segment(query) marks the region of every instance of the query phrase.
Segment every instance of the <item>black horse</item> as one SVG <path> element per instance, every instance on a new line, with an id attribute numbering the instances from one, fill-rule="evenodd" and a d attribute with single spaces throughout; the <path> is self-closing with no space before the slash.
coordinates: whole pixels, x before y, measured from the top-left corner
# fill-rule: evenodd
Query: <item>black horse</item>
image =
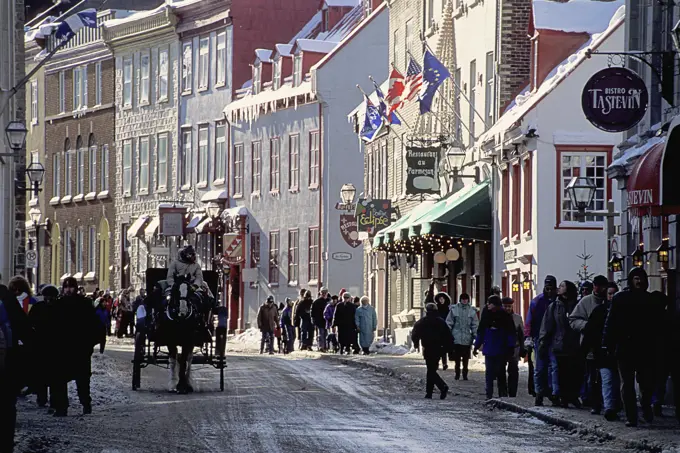
<path id="1" fill-rule="evenodd" d="M 161 282 L 157 283 L 150 298 L 152 315 L 148 331 L 150 340 L 154 341 L 156 347 L 165 346 L 168 350 L 169 364 L 172 385 L 178 393 L 185 394 L 193 391 L 190 381 L 191 362 L 193 357 L 193 351 L 195 347 L 201 347 L 212 339 L 209 328 L 212 324 L 210 321 L 214 307 L 214 301 L 207 292 L 199 291 L 192 285 L 187 277 L 180 276 L 175 278 L 175 283 L 169 291 L 165 291 Z M 176 370 L 178 377 L 176 387 L 174 381 Z M 181 354 L 177 348 L 181 346 Z"/>

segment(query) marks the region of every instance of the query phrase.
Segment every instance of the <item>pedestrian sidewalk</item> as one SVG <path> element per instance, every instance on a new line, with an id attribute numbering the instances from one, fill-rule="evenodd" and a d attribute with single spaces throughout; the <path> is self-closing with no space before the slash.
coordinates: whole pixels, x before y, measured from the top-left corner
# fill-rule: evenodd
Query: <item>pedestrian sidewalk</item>
<path id="1" fill-rule="evenodd" d="M 639 428 L 626 428 L 623 421 L 607 422 L 602 416 L 590 415 L 590 408 L 574 409 L 567 409 L 551 407 L 551 402 L 546 399 L 546 407 L 534 407 L 534 398 L 529 395 L 527 382 L 528 370 L 526 366 L 520 366 L 520 383 L 517 398 L 496 398 L 486 402 L 485 391 L 483 357 L 480 352 L 479 357 L 470 361 L 469 381 L 454 380 L 453 362 L 447 371 L 440 370 L 440 374 L 450 387 L 450 396 L 455 401 L 456 397 L 472 398 L 496 408 L 531 415 L 547 423 L 558 426 L 598 441 L 616 441 L 631 449 L 664 453 L 680 453 L 680 427 L 668 407 L 664 411 L 667 416 L 661 419 L 656 418 L 652 424 L 647 424 L 641 418 Z M 320 355 L 323 359 L 350 366 L 370 369 L 399 379 L 412 390 L 424 392 L 426 372 L 424 361 L 418 354 L 411 353 L 401 356 L 379 355 L 363 356 L 359 355 L 343 356 L 331 354 Z"/>

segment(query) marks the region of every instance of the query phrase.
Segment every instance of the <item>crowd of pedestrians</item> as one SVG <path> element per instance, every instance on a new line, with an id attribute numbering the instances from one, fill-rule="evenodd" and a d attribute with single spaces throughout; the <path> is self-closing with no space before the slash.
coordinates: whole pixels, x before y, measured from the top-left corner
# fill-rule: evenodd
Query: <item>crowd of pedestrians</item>
<path id="1" fill-rule="evenodd" d="M 328 288 L 322 287 L 314 300 L 310 290 L 301 289 L 296 300 L 288 298 L 277 306 L 273 296 L 268 296 L 267 300 L 259 308 L 257 316 L 257 326 L 261 333 L 260 353 L 275 354 L 275 347 L 279 353 L 287 354 L 295 350 L 296 339 L 299 350 L 312 350 L 315 340 L 319 351 L 323 353 L 357 354 L 362 353 L 366 355 L 370 353 L 369 349 L 374 340 L 378 322 L 376 311 L 371 305 L 368 297 L 354 297 L 343 288 L 337 295 L 331 295 Z"/>
<path id="2" fill-rule="evenodd" d="M 435 387 L 439 388 L 441 399 L 445 398 L 449 388 L 437 372 L 441 359 L 443 371 L 448 368 L 447 359 L 455 362 L 455 379 L 468 379 L 468 360 L 482 351 L 484 356 L 486 397 L 517 397 L 519 384 L 519 363 L 523 358 L 529 365 L 528 393 L 533 396 L 535 406 L 542 406 L 547 398 L 553 406 L 581 408 L 588 407 L 592 414 L 602 414 L 607 421 L 618 420 L 622 411 L 627 426 L 633 427 L 638 425 L 638 390 L 642 417 L 648 423 L 664 413 L 662 407 L 670 377 L 674 395 L 675 415 L 680 422 L 680 314 L 673 303 L 660 291 L 648 292 L 648 275 L 642 268 L 634 268 L 628 275 L 627 286 L 620 291 L 617 284 L 600 275 L 578 287 L 573 282 L 566 280 L 559 283 L 554 276 L 548 275 L 543 282 L 543 291 L 531 301 L 525 321 L 512 308 L 516 305 L 511 297 L 502 298 L 498 287 L 494 287 L 481 312 L 471 306 L 468 294 L 461 294 L 457 303 L 452 303 L 447 293 L 433 294 L 434 282 L 425 294 L 425 316 L 416 323 L 411 334 L 415 348 L 421 348 L 427 367 L 426 398 L 431 398 Z"/>

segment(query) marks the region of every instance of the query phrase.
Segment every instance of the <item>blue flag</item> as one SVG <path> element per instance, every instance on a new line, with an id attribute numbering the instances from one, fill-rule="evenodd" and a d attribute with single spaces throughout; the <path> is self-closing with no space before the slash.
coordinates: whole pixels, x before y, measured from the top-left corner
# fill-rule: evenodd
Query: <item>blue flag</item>
<path id="1" fill-rule="evenodd" d="M 366 142 L 372 141 L 378 134 L 384 123 L 383 117 L 376 106 L 371 102 L 367 95 L 364 94 L 365 100 L 365 113 L 364 124 L 360 134 L 362 140 Z"/>
<path id="2" fill-rule="evenodd" d="M 423 85 L 421 88 L 421 93 L 419 97 L 420 109 L 421 114 L 431 111 L 431 108 L 434 95 L 440 86 L 446 79 L 450 77 L 450 71 L 427 49 L 424 56 L 423 75 Z"/>
<path id="3" fill-rule="evenodd" d="M 68 40 L 69 39 L 76 35 L 79 30 L 84 27 L 97 28 L 97 11 L 93 8 L 88 9 L 76 13 L 68 17 L 62 22 L 55 24 L 57 25 L 55 34 L 55 38 L 60 41 Z"/>
<path id="4" fill-rule="evenodd" d="M 397 125 L 401 125 L 401 122 L 393 110 L 390 114 L 388 119 L 387 114 L 388 110 L 384 95 L 378 85 L 373 81 L 375 87 L 376 93 L 379 100 L 379 108 L 378 106 L 380 116 L 386 120 L 388 124 L 392 125 L 393 124 Z"/>

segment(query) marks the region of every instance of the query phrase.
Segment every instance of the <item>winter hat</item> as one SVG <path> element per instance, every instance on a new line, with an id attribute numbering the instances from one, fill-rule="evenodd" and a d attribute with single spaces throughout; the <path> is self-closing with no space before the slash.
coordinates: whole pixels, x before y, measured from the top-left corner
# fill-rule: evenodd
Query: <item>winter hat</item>
<path id="1" fill-rule="evenodd" d="M 497 306 L 501 306 L 502 304 L 501 298 L 499 296 L 495 295 L 491 295 L 488 299 L 488 303 L 491 305 Z"/>
<path id="2" fill-rule="evenodd" d="M 324 286 L 325 287 L 321 287 L 320 292 L 328 292 L 328 288 Z"/>
<path id="3" fill-rule="evenodd" d="M 557 281 L 555 276 L 551 275 L 547 275 L 544 281 L 544 285 L 546 286 L 549 285 L 553 286 L 557 286 Z"/>
<path id="4" fill-rule="evenodd" d="M 435 303 L 427 303 L 425 309 L 426 307 L 426 312 L 430 313 L 439 311 Z"/>

